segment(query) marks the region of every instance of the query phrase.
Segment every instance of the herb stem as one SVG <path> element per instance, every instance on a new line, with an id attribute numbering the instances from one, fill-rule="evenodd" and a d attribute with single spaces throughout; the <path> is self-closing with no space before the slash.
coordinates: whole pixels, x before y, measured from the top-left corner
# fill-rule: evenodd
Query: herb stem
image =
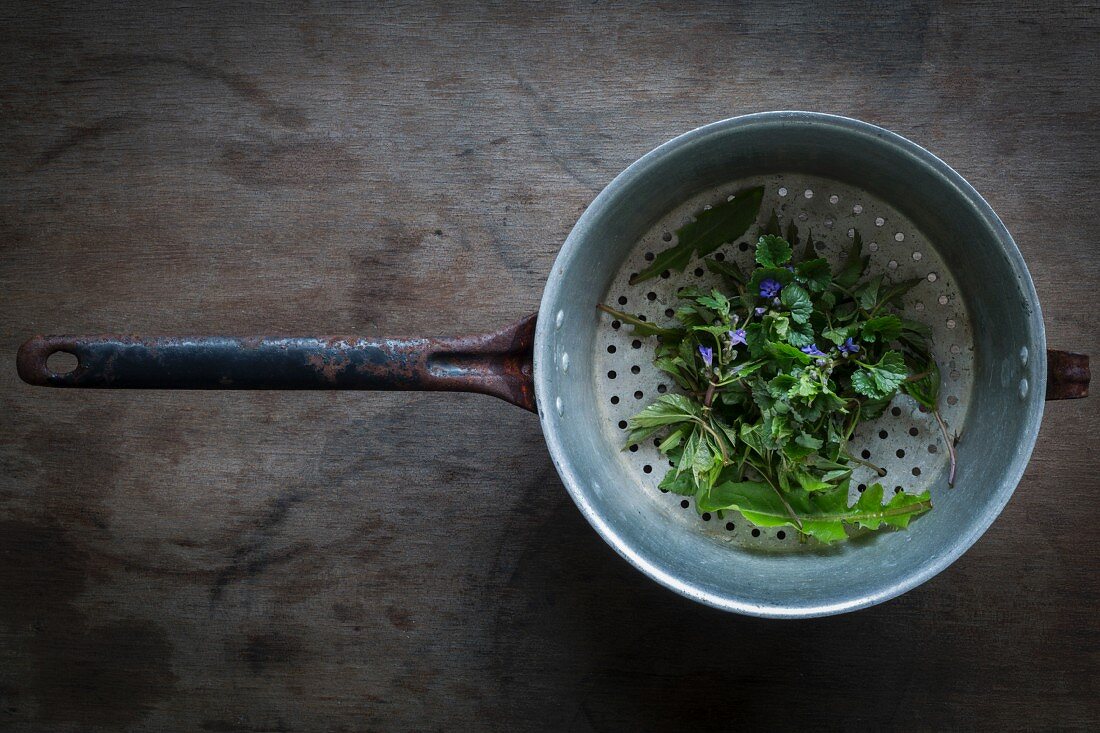
<path id="1" fill-rule="evenodd" d="M 850 461 L 860 464 L 875 471 L 879 477 L 883 477 L 887 475 L 887 471 L 883 468 L 876 465 L 870 462 L 854 456 L 846 455 L 846 458 Z"/>
<path id="2" fill-rule="evenodd" d="M 945 421 L 942 418 L 938 409 L 933 409 L 932 413 L 939 426 L 949 453 L 950 461 L 950 465 L 948 481 L 949 488 L 954 488 L 957 464 L 956 459 L 956 453 L 954 441 L 950 438 Z"/>

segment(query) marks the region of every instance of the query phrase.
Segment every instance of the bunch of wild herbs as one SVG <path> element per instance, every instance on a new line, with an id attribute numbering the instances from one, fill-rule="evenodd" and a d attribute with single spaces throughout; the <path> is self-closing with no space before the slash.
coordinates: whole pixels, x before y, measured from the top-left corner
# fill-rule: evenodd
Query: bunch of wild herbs
<path id="1" fill-rule="evenodd" d="M 951 484 L 954 479 L 954 451 L 938 409 L 939 369 L 928 348 L 929 328 L 898 315 L 899 299 L 919 281 L 890 282 L 882 276 L 864 277 L 868 262 L 858 232 L 837 272 L 818 254 L 808 233 L 801 253 L 798 229 L 791 224 L 783 237 L 774 213 L 755 246 L 755 268 L 748 274 L 730 262 L 708 257 L 706 266 L 725 280 L 725 291 L 684 288 L 677 293 L 683 304 L 675 311 L 676 325 L 663 327 L 605 306 L 599 307 L 632 326 L 636 334 L 658 338 L 655 365 L 670 376 L 683 392 L 665 394 L 629 420 L 628 446 L 657 435 L 660 450 L 673 463 L 659 487 L 692 498 L 699 513 L 737 510 L 756 526 L 791 526 L 801 534 L 827 543 L 847 537 L 844 524 L 875 530 L 883 526 L 904 528 L 914 516 L 932 509 L 929 493 L 896 493 L 884 501 L 882 484 L 872 484 L 850 506 L 848 496 L 853 464 L 865 464 L 883 476 L 886 472 L 849 453 L 849 440 L 861 421 L 878 418 L 900 389 L 934 414 L 951 454 Z M 704 256 L 744 234 L 757 216 L 762 190 L 757 187 L 703 212 L 678 232 L 678 244 L 662 253 L 633 282 L 645 280 L 667 269 L 683 269 L 694 255 Z"/>

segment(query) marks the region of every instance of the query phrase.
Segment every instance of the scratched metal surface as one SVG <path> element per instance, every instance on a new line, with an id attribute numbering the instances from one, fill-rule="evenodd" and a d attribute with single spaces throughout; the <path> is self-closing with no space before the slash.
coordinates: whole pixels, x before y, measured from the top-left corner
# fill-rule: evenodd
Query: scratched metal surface
<path id="1" fill-rule="evenodd" d="M 500 327 L 533 310 L 559 244 L 599 188 L 636 157 L 683 130 L 736 113 L 798 107 L 852 115 L 900 132 L 944 157 L 983 193 L 1013 232 L 1037 282 L 1052 346 L 1097 352 L 1096 299 L 1100 270 L 1092 211 L 1100 174 L 1099 7 L 1094 3 L 881 6 L 786 2 L 738 5 L 542 4 L 257 7 L 9 4 L 3 9 L 0 94 L 4 117 L 0 203 L 0 459 L 0 730 L 643 730 L 748 724 L 941 728 L 1100 727 L 1095 691 L 1099 668 L 1095 400 L 1049 405 L 1033 461 L 1016 496 L 987 535 L 949 571 L 897 600 L 853 615 L 789 624 L 734 617 L 695 605 L 649 582 L 602 545 L 561 488 L 532 415 L 488 396 L 450 394 L 85 392 L 33 389 L 16 381 L 15 347 L 31 332 L 332 333 L 447 336 Z"/>

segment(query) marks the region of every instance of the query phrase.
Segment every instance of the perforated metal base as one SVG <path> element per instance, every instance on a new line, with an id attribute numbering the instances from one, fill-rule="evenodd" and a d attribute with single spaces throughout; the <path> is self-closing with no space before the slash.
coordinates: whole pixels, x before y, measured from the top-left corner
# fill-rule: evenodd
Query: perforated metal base
<path id="1" fill-rule="evenodd" d="M 932 327 L 932 350 L 941 370 L 941 412 L 951 431 L 962 435 L 973 381 L 972 330 L 966 307 L 948 269 L 920 232 L 893 207 L 850 186 L 814 176 L 781 174 L 743 179 L 692 198 L 657 222 L 639 241 L 602 301 L 657 323 L 670 323 L 678 289 L 687 285 L 721 287 L 721 282 L 697 261 L 686 270 L 629 287 L 628 280 L 647 265 L 652 256 L 675 243 L 675 231 L 702 209 L 752 185 L 766 185 L 758 224 L 765 222 L 774 208 L 783 227 L 793 220 L 804 238 L 809 229 L 821 252 L 835 267 L 858 228 L 871 258 L 867 274 L 885 273 L 890 280 L 924 278 L 904 299 L 904 316 Z M 887 476 L 879 480 L 869 468 L 857 467 L 853 473 L 852 496 L 878 479 L 889 492 L 931 490 L 933 500 L 947 488 L 948 455 L 940 432 L 931 414 L 921 412 L 911 397 L 897 396 L 884 417 L 863 424 L 852 439 L 851 451 L 887 469 Z M 617 432 L 619 442 L 625 441 L 627 419 L 665 391 L 677 389 L 670 379 L 652 365 L 655 340 L 636 337 L 606 314 L 597 335 L 594 380 L 607 430 Z M 700 519 L 689 499 L 668 493 L 661 504 L 667 512 L 683 514 L 698 525 L 698 529 L 717 540 L 759 550 L 796 551 L 814 546 L 797 542 L 792 530 L 755 528 L 734 512 L 722 519 L 704 514 Z M 656 492 L 669 464 L 650 440 L 623 453 L 623 480 L 635 483 L 638 491 Z M 717 254 L 749 270 L 752 266 L 756 227 L 746 236 L 721 248 Z"/>

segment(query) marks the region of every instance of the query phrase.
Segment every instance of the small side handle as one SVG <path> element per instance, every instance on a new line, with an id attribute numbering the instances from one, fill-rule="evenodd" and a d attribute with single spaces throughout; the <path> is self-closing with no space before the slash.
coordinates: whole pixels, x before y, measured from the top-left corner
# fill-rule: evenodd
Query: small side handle
<path id="1" fill-rule="evenodd" d="M 1056 350 L 1047 350 L 1047 375 L 1046 400 L 1074 399 L 1087 397 L 1090 378 L 1089 357 L 1083 354 Z"/>

